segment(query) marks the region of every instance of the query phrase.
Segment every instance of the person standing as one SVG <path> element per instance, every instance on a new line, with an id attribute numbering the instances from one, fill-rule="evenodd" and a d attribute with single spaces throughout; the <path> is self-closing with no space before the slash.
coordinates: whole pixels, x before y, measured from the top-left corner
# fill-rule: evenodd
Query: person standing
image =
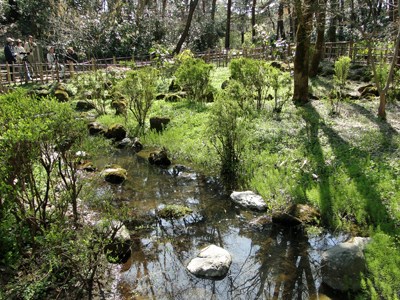
<path id="1" fill-rule="evenodd" d="M 28 40 L 24 45 L 25 52 L 28 53 L 28 58 L 27 56 L 28 61 L 32 66 L 35 75 L 39 74 L 38 70 L 38 66 L 37 64 L 41 62 L 40 54 L 38 45 L 37 44 L 34 40 L 32 35 L 28 35 Z"/>
<path id="2" fill-rule="evenodd" d="M 65 68 L 64 70 L 64 65 L 60 64 L 58 61 L 58 59 L 55 53 L 55 48 L 54 46 L 50 46 L 48 47 L 47 60 L 49 68 L 50 69 L 54 71 L 58 69 L 61 72 L 60 77 L 63 78 L 64 76 Z"/>
<path id="3" fill-rule="evenodd" d="M 19 71 L 21 79 L 22 79 L 26 76 L 25 75 L 27 76 L 27 80 L 31 80 L 30 73 L 28 66 L 24 62 L 25 57 L 27 54 L 24 47 L 22 45 L 22 41 L 19 39 L 16 40 L 16 45 L 14 49 L 16 56 L 17 62 L 21 65 L 19 69 L 21 69 Z"/>
<path id="4" fill-rule="evenodd" d="M 14 41 L 12 38 L 8 37 L 6 40 L 6 44 L 4 48 L 5 59 L 10 66 L 10 78 L 12 82 L 14 79 L 14 68 L 13 64 L 16 63 L 16 55 L 14 51 L 14 47 L 13 45 Z"/>

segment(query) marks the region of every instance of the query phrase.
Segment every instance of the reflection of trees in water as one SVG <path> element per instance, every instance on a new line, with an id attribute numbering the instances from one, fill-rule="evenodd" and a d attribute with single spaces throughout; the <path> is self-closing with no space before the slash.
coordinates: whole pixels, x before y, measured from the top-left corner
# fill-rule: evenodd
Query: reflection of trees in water
<path id="1" fill-rule="evenodd" d="M 288 229 L 272 227 L 268 235 L 258 235 L 258 240 L 253 239 L 253 243 L 259 247 L 255 254 L 254 260 L 249 258 L 254 254 L 250 252 L 249 257 L 242 266 L 239 274 L 237 274 L 233 282 L 233 289 L 238 298 L 245 299 L 309 299 L 316 294 L 315 276 L 316 268 L 308 253 L 309 245 L 307 236 L 302 230 Z M 242 274 L 247 272 L 253 275 L 245 280 L 242 279 Z"/>

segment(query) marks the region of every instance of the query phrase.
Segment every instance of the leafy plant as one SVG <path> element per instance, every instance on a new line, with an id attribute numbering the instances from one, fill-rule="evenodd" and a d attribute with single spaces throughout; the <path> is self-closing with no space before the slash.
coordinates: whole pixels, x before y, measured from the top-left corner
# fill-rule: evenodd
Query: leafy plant
<path id="1" fill-rule="evenodd" d="M 140 129 L 143 129 L 145 125 L 145 120 L 155 98 L 156 90 L 156 86 L 159 74 L 157 70 L 151 67 L 147 67 L 128 72 L 125 79 L 119 84 L 120 92 L 126 96 L 128 100 L 128 108 L 134 117 L 137 122 Z"/>
<path id="2" fill-rule="evenodd" d="M 343 97 L 343 94 L 350 67 L 351 60 L 350 57 L 345 56 L 341 56 L 335 63 L 334 68 L 335 73 L 334 77 L 334 81 L 337 93 L 335 95 L 331 95 L 331 99 L 332 113 L 339 113 L 340 106 L 339 105 Z"/>
<path id="3" fill-rule="evenodd" d="M 247 58 L 240 58 L 238 59 L 233 59 L 230 64 L 231 78 L 238 81 L 242 83 L 245 88 L 248 92 L 249 97 L 253 98 L 255 93 L 256 107 L 259 111 L 262 107 L 263 101 L 270 86 L 267 75 L 271 71 L 271 67 L 266 63 L 264 61 Z"/>
<path id="4" fill-rule="evenodd" d="M 273 110 L 278 113 L 282 111 L 283 105 L 290 100 L 292 96 L 291 85 L 291 79 L 290 74 L 286 72 L 281 72 L 278 68 L 270 67 L 268 77 L 272 88 L 274 92 L 274 99 L 275 105 Z"/>
<path id="5" fill-rule="evenodd" d="M 175 75 L 177 82 L 187 93 L 187 97 L 191 100 L 198 102 L 205 102 L 207 95 L 211 88 L 210 83 L 210 73 L 212 69 L 212 65 L 206 63 L 201 59 L 186 57 L 181 63 L 176 71 L 174 75 Z"/>
<path id="6" fill-rule="evenodd" d="M 235 188 L 240 180 L 240 173 L 243 153 L 246 146 L 247 136 L 247 131 L 249 124 L 246 119 L 246 115 L 240 107 L 238 99 L 235 99 L 235 95 L 227 91 L 221 91 L 218 95 L 211 112 L 209 123 L 209 129 L 211 141 L 212 144 L 216 150 L 221 166 L 221 173 L 222 177 L 226 182 L 229 188 Z"/>

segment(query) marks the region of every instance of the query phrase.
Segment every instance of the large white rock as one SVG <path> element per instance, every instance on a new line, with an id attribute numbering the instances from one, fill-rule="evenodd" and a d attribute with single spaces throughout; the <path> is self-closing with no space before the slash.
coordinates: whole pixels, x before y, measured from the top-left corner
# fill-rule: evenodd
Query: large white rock
<path id="1" fill-rule="evenodd" d="M 267 209 L 267 205 L 264 200 L 260 195 L 258 195 L 251 191 L 245 191 L 239 192 L 235 191 L 231 193 L 230 198 L 236 203 L 244 207 L 261 211 L 263 211 Z"/>
<path id="2" fill-rule="evenodd" d="M 231 264 L 232 260 L 231 256 L 228 251 L 222 248 L 215 245 L 211 245 L 201 250 L 201 251 L 196 258 L 192 259 L 188 265 L 187 268 L 190 272 L 196 276 L 210 278 L 220 278 L 224 277 L 227 273 Z"/>
<path id="3" fill-rule="evenodd" d="M 370 238 L 355 237 L 348 241 L 337 245 L 326 251 L 322 254 L 322 281 L 329 286 L 334 289 L 342 291 L 350 291 L 348 290 L 356 291 L 360 289 L 361 273 L 366 271 L 365 263 L 365 259 L 363 251 L 366 245 L 370 240 Z"/>

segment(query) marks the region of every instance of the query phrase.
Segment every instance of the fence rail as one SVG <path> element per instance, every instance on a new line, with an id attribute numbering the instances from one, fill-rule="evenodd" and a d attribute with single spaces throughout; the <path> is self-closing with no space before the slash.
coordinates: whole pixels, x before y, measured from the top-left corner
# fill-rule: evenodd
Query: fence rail
<path id="1" fill-rule="evenodd" d="M 102 69 L 113 66 L 118 67 L 122 66 L 128 62 L 135 60 L 135 66 L 140 67 L 152 64 L 150 58 L 139 60 L 132 57 L 115 57 L 111 58 L 98 59 L 76 64 L 57 65 L 49 68 L 48 64 L 39 63 L 31 65 L 26 65 L 25 63 L 15 64 L 0 64 L 0 92 L 10 85 L 21 85 L 30 82 L 37 82 L 44 83 L 63 80 L 65 78 L 70 78 L 77 74 Z M 230 60 L 234 58 L 243 57 L 267 60 L 278 60 L 291 62 L 294 58 L 295 48 L 294 44 L 281 43 L 274 46 L 251 48 L 236 49 L 228 51 L 224 49 L 220 50 L 215 50 L 199 53 L 194 53 L 196 57 L 204 59 L 207 63 L 212 63 L 218 66 L 227 66 Z M 352 42 L 340 42 L 330 43 L 326 42 L 324 46 L 323 51 L 323 60 L 333 61 L 342 56 L 349 56 L 355 64 L 368 64 L 368 52 L 366 47 Z M 390 62 L 393 57 L 393 48 L 386 47 L 374 48 L 372 58 L 376 61 L 385 61 Z M 400 67 L 400 53 L 396 64 Z"/>

